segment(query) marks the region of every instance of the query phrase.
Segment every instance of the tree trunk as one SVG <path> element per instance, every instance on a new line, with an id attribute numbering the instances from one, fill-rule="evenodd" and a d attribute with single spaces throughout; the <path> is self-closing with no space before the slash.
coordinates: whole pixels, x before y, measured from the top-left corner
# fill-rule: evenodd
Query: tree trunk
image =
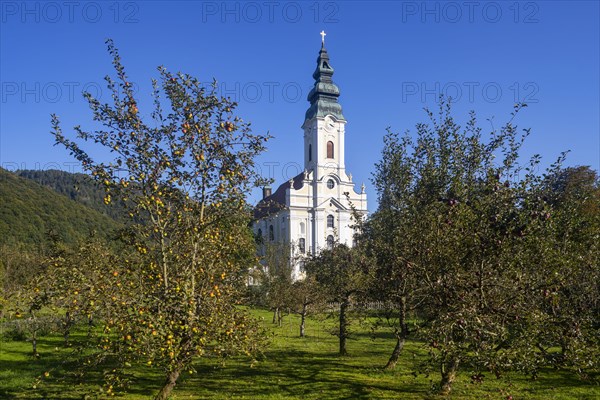
<path id="1" fill-rule="evenodd" d="M 307 305 L 305 304 L 302 305 L 302 310 L 300 314 L 301 315 L 300 332 L 300 337 L 304 338 L 305 336 L 305 322 L 307 310 Z"/>
<path id="2" fill-rule="evenodd" d="M 348 324 L 347 315 L 346 315 L 349 304 L 349 300 L 350 299 L 346 298 L 341 302 L 340 307 L 339 332 L 339 355 L 343 356 L 347 356 L 346 343 L 348 332 L 347 326 Z"/>
<path id="3" fill-rule="evenodd" d="M 393 370 L 396 366 L 400 355 L 402 350 L 405 343 L 405 338 L 400 335 L 396 335 L 397 341 L 394 349 L 387 363 L 384 368 L 386 370 Z"/>
<path id="4" fill-rule="evenodd" d="M 179 368 L 169 373 L 165 381 L 164 385 L 156 396 L 154 400 L 167 400 L 172 391 L 176 385 L 177 380 L 180 374 L 181 369 Z"/>
<path id="5" fill-rule="evenodd" d="M 390 370 L 394 369 L 397 364 L 398 360 L 403 348 L 409 333 L 408 326 L 406 322 L 406 303 L 404 297 L 400 299 L 399 306 L 399 329 L 397 328 L 395 334 L 397 341 L 394 349 L 384 369 L 386 370 Z"/>
<path id="6" fill-rule="evenodd" d="M 32 354 L 34 358 L 39 358 L 39 354 L 37 351 L 37 329 L 34 329 L 32 332 Z"/>
<path id="7" fill-rule="evenodd" d="M 70 331 L 72 322 L 69 311 L 67 311 L 65 317 L 64 326 L 63 324 L 64 332 L 63 330 L 64 345 L 68 347 L 69 345 Z"/>
<path id="8" fill-rule="evenodd" d="M 276 324 L 277 322 L 277 317 L 279 312 L 279 308 L 275 308 L 274 311 L 272 321 L 273 324 Z"/>
<path id="9" fill-rule="evenodd" d="M 441 367 L 440 395 L 446 395 L 450 394 L 451 390 L 452 384 L 455 380 L 459 362 L 458 358 L 452 356 L 448 361 L 442 362 Z"/>

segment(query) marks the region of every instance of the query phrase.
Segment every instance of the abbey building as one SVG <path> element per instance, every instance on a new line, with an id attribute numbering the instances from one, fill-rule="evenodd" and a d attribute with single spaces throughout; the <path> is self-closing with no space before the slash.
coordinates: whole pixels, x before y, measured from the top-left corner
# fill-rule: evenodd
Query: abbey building
<path id="1" fill-rule="evenodd" d="M 317 60 L 317 67 L 313 74 L 314 86 L 308 95 L 309 107 L 305 115 L 302 127 L 304 134 L 304 171 L 278 187 L 274 192 L 268 187 L 263 189 L 263 198 L 255 208 L 255 222 L 253 226 L 255 234 L 262 238 L 263 243 L 271 241 L 289 244 L 292 257 L 297 260 L 307 253 L 315 253 L 324 248 L 333 246 L 336 241 L 352 246 L 353 242 L 352 216 L 349 200 L 362 215 L 367 214 L 367 202 L 364 184 L 357 191 L 351 174 L 346 171 L 345 158 L 345 127 L 347 122 L 338 99 L 340 95 L 339 89 L 332 79 L 334 71 L 331 66 L 328 54 L 323 41 Z M 293 278 L 298 279 L 302 277 L 301 262 L 295 262 Z"/>

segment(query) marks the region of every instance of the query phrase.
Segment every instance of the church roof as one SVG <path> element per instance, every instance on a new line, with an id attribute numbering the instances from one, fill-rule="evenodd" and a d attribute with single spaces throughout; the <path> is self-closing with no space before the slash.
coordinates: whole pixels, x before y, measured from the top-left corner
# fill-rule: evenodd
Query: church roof
<path id="1" fill-rule="evenodd" d="M 304 172 L 302 172 L 285 183 L 280 185 L 274 193 L 260 201 L 259 202 L 254 209 L 254 219 L 257 220 L 261 219 L 287 208 L 286 199 L 286 190 L 291 187 L 295 190 L 302 188 L 304 184 Z"/>
<path id="2" fill-rule="evenodd" d="M 307 99 L 311 104 L 305 115 L 305 122 L 315 117 L 324 117 L 330 114 L 339 120 L 345 120 L 342 111 L 341 104 L 338 103 L 338 98 L 340 95 L 340 91 L 336 84 L 333 82 L 332 78 L 334 71 L 329 62 L 329 56 L 323 42 L 317 60 L 317 66 L 313 74 L 315 81 L 314 86 L 309 93 Z"/>

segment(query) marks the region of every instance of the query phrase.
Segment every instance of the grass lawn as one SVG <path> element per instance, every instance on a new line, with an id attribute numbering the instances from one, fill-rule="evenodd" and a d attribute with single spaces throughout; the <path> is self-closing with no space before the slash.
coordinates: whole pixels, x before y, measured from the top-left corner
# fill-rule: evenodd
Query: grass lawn
<path id="1" fill-rule="evenodd" d="M 381 370 L 394 346 L 394 340 L 389 332 L 381 330 L 373 337 L 368 326 L 354 325 L 355 335 L 348 343 L 349 357 L 337 357 L 337 338 L 329 334 L 336 321 L 330 319 L 323 321 L 309 320 L 307 326 L 307 338 L 298 338 L 298 317 L 286 316 L 282 327 L 272 326 L 270 312 L 255 311 L 256 315 L 263 318 L 273 335 L 271 346 L 265 350 L 264 357 L 253 365 L 246 358 L 229 359 L 223 366 L 212 360 L 200 360 L 195 367 L 198 373 L 182 375 L 172 395 L 173 399 L 432 399 L 440 398 L 432 393 L 431 386 L 439 381 L 439 375 L 414 374 L 417 363 L 424 358 L 424 349 L 416 342 L 408 342 L 396 370 L 391 372 Z M 86 393 L 97 388 L 101 377 L 96 375 L 86 382 L 78 382 L 73 377 L 58 381 L 52 378 L 61 377 L 68 368 L 69 350 L 62 349 L 59 335 L 41 338 L 38 348 L 42 358 L 35 360 L 30 356 L 31 346 L 29 342 L 9 341 L 5 339 L 0 343 L 0 399 L 82 399 Z M 501 381 L 488 374 L 482 384 L 471 384 L 469 371 L 463 371 L 455 384 L 450 399 L 506 399 L 510 395 L 514 399 L 600 399 L 600 385 L 581 381 L 574 375 L 565 371 L 543 371 L 535 382 L 521 375 L 511 375 Z M 158 369 L 132 369 L 134 380 L 130 393 L 120 398 L 129 399 L 149 398 L 158 391 L 163 379 Z M 45 371 L 50 371 L 50 378 L 32 388 L 37 376 L 43 375 Z"/>

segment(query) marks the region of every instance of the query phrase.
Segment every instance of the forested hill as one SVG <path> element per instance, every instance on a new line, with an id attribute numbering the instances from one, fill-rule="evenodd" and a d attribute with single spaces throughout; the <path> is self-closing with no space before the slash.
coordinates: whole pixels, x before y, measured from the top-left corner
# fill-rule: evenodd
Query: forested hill
<path id="1" fill-rule="evenodd" d="M 23 243 L 43 246 L 48 240 L 48 233 L 52 232 L 66 243 L 73 243 L 88 236 L 92 230 L 105 236 L 118 227 L 118 223 L 112 218 L 97 210 L 75 201 L 71 197 L 78 199 L 87 199 L 90 205 L 94 204 L 96 193 L 85 188 L 83 194 L 77 195 L 77 191 L 67 196 L 59 193 L 67 193 L 70 184 L 68 180 L 70 174 L 61 172 L 55 176 L 53 187 L 62 187 L 58 192 L 26 178 L 0 168 L 0 244 L 12 244 Z M 67 179 L 59 184 L 61 173 Z M 94 185 L 90 180 L 89 185 Z"/>
<path id="2" fill-rule="evenodd" d="M 116 202 L 108 206 L 104 203 L 104 198 L 105 194 L 103 189 L 97 186 L 93 179 L 84 174 L 78 173 L 73 173 L 57 170 L 21 170 L 14 172 L 20 176 L 31 180 L 39 184 L 47 187 L 75 201 L 111 217 L 117 220 L 121 219 L 124 212 L 122 208 Z"/>

